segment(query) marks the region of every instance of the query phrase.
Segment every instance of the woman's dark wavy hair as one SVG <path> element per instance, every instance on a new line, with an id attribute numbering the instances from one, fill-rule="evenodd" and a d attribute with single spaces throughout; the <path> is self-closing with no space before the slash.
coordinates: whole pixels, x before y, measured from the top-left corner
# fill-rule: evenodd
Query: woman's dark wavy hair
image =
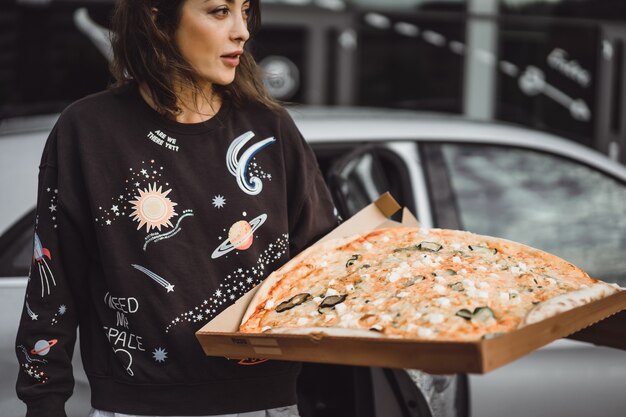
<path id="1" fill-rule="evenodd" d="M 203 94 L 192 66 L 183 57 L 177 47 L 175 40 L 175 34 L 180 20 L 182 6 L 186 0 L 118 0 L 114 12 L 112 22 L 112 38 L 113 60 L 109 68 L 116 81 L 109 87 L 114 91 L 124 90 L 134 83 L 147 83 L 158 112 L 169 118 L 173 118 L 182 111 L 177 105 L 177 99 L 172 80 L 175 77 L 193 89 L 194 94 Z M 246 51 L 241 57 L 234 81 L 228 85 L 213 85 L 214 91 L 220 95 L 223 100 L 231 101 L 238 108 L 249 101 L 259 103 L 271 109 L 276 109 L 280 106 L 268 94 L 262 81 L 260 70 L 250 53 Z M 259 0 L 250 0 L 250 13 L 248 21 L 248 29 L 252 37 L 260 25 L 260 9 Z M 155 19 L 153 15 L 153 9 L 157 10 Z"/>

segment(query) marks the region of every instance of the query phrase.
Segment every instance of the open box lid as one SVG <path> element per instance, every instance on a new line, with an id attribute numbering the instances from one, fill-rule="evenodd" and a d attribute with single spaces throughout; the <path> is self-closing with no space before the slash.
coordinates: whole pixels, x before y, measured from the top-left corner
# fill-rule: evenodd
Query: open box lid
<path id="1" fill-rule="evenodd" d="M 408 209 L 404 208 L 401 222 L 390 220 L 390 217 L 399 211 L 401 207 L 388 191 L 379 197 L 376 201 L 365 207 L 349 219 L 344 222 L 316 242 L 318 243 L 337 238 L 345 237 L 375 229 L 394 226 L 406 226 L 419 227 L 419 223 L 416 218 L 412 215 Z M 201 329 L 201 331 L 228 331 L 236 332 L 239 326 L 248 305 L 259 287 L 257 286 L 241 297 L 234 303 L 217 316 Z"/>

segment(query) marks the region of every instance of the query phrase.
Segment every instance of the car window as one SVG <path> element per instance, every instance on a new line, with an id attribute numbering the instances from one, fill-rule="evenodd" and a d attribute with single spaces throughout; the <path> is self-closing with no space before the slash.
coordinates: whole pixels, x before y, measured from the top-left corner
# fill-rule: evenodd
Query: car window
<path id="1" fill-rule="evenodd" d="M 485 145 L 443 144 L 441 150 L 461 228 L 477 233 L 501 237 L 520 242 L 555 254 L 577 265 L 596 278 L 626 286 L 626 184 L 581 163 L 557 156 L 524 149 Z"/>
<path id="2" fill-rule="evenodd" d="M 348 218 L 375 200 L 381 195 L 388 191 L 403 206 L 407 207 L 414 212 L 413 199 L 410 190 L 410 180 L 405 166 L 397 154 L 391 149 L 369 145 L 365 145 L 357 148 L 335 160 L 331 163 L 327 175 L 328 184 L 335 203 L 343 218 Z"/>
<path id="3" fill-rule="evenodd" d="M 29 270 L 33 256 L 33 233 L 35 225 L 35 210 L 33 208 L 10 228 L 0 236 L 0 277 L 24 277 L 28 275 Z"/>

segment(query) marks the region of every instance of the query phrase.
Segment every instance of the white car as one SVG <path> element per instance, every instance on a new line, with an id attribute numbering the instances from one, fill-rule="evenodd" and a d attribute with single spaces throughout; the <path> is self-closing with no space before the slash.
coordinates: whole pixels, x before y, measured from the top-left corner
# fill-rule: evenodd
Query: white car
<path id="1" fill-rule="evenodd" d="M 561 138 L 505 124 L 471 122 L 454 116 L 387 110 L 302 107 L 290 109 L 296 123 L 313 148 L 340 210 L 347 217 L 388 190 L 417 216 L 423 226 L 461 229 L 515 240 L 552 252 L 582 267 L 594 277 L 626 286 L 626 169 L 594 151 Z M 432 376 L 413 371 L 375 369 L 327 365 L 306 365 L 301 382 L 302 416 L 494 416 L 623 416 L 626 410 L 623 387 L 626 382 L 626 352 L 568 340 L 560 340 L 484 376 Z M 19 370 L 14 355 L 14 342 L 30 263 L 38 162 L 46 138 L 57 115 L 3 121 L 0 125 L 0 193 L 3 199 L 0 216 L 0 315 L 2 322 L 1 359 L 0 408 L 4 417 L 22 416 L 25 408 L 14 395 L 14 378 Z M 76 360 L 77 390 L 68 404 L 68 416 L 85 416 L 89 409 L 89 391 L 80 362 Z"/>

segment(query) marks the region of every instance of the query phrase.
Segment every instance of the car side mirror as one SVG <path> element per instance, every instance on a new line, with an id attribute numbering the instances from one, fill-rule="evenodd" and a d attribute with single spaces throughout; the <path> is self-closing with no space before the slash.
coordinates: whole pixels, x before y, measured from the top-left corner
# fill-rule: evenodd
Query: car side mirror
<path id="1" fill-rule="evenodd" d="M 358 147 L 333 163 L 328 172 L 327 181 L 334 201 L 340 214 L 345 220 L 375 200 L 383 193 L 390 190 L 390 184 L 380 159 L 380 149 L 371 145 L 366 145 Z"/>

